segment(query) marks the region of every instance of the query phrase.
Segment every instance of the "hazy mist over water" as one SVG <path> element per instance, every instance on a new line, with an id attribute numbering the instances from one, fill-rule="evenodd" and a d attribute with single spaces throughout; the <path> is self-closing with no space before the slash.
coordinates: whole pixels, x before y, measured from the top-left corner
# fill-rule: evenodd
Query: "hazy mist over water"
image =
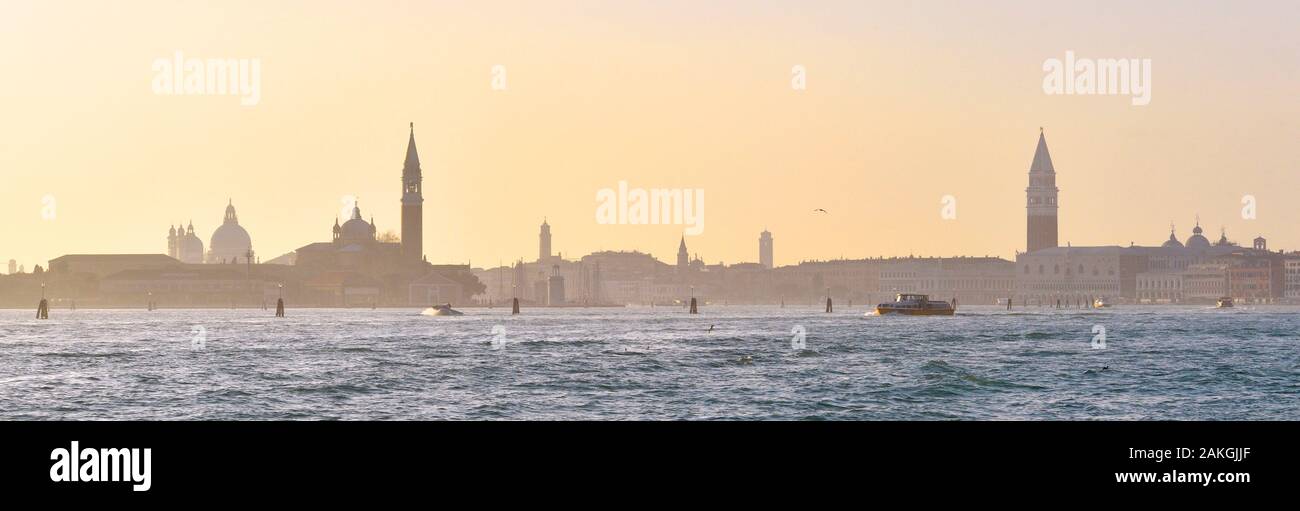
<path id="1" fill-rule="evenodd" d="M 1207 307 L 1122 307 L 1104 310 L 962 307 L 955 317 L 865 317 L 862 304 L 828 315 L 811 306 L 707 306 L 695 317 L 678 308 L 527 309 L 513 318 L 507 308 L 467 309 L 462 317 L 429 317 L 417 309 L 294 309 L 282 320 L 263 310 L 53 310 L 49 321 L 36 321 L 32 310 L 0 310 L 0 419 L 244 420 L 297 419 L 770 419 L 889 420 L 912 419 L 1296 419 L 1300 408 L 1300 308 L 1273 306 L 1220 310 Z M 806 330 L 806 351 L 790 348 L 796 326 Z M 1106 348 L 1093 349 L 1094 325 L 1105 327 Z"/>

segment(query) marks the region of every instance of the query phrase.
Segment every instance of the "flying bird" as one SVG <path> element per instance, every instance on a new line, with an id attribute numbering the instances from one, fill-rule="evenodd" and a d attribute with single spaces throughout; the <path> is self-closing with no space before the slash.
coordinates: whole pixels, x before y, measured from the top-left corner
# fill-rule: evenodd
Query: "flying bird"
<path id="1" fill-rule="evenodd" d="M 824 209 L 820 208 L 812 210 L 815 212 L 819 212 L 828 214 L 828 211 Z"/>

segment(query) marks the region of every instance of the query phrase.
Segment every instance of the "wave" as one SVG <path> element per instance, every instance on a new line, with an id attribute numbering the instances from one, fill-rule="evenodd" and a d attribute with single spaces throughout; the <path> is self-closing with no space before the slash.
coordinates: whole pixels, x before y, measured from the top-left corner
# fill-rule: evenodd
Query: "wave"
<path id="1" fill-rule="evenodd" d="M 930 360 L 921 366 L 921 371 L 926 374 L 926 378 L 933 382 L 931 386 L 936 390 L 953 393 L 958 395 L 967 390 L 983 389 L 998 390 L 1045 390 L 1042 386 L 1023 384 L 980 375 L 941 360 Z"/>

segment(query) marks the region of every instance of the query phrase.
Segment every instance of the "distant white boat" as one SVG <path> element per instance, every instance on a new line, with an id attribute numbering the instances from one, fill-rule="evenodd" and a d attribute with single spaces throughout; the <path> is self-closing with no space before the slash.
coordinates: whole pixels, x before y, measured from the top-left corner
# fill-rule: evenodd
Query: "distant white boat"
<path id="1" fill-rule="evenodd" d="M 947 302 L 930 300 L 928 295 L 907 293 L 897 294 L 894 302 L 881 303 L 875 309 L 876 315 L 894 314 L 909 315 L 954 315 L 955 307 Z"/>
<path id="2" fill-rule="evenodd" d="M 1112 304 L 1103 297 L 1098 297 L 1100 298 L 1095 299 L 1093 305 L 1094 308 L 1104 308 L 1111 307 Z"/>

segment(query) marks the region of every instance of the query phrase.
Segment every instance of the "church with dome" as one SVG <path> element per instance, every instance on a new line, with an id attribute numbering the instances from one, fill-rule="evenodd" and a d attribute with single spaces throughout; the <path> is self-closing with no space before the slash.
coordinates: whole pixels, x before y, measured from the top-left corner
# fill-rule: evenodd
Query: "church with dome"
<path id="1" fill-rule="evenodd" d="M 185 264 L 224 264 L 247 263 L 254 261 L 255 254 L 252 249 L 251 238 L 247 231 L 239 224 L 236 212 L 232 201 L 228 201 L 222 224 L 215 230 L 205 251 L 205 245 L 195 231 L 192 221 L 187 225 L 172 226 L 168 232 L 168 248 L 167 255 Z"/>
<path id="2" fill-rule="evenodd" d="M 402 193 L 400 199 L 400 238 L 395 240 L 380 236 L 373 217 L 364 217 L 359 203 L 354 204 L 349 216 L 342 224 L 336 217 L 332 227 L 330 241 L 313 243 L 299 248 L 294 252 L 296 272 L 303 277 L 302 286 L 310 301 L 336 305 L 426 305 L 467 300 L 484 287 L 466 265 L 431 265 L 423 255 L 422 172 L 412 124 L 402 170 Z"/>
<path id="3" fill-rule="evenodd" d="M 196 234 L 191 220 L 188 226 L 179 225 L 170 227 L 168 237 L 168 256 L 186 264 L 201 264 L 204 260 L 204 244 Z"/>
<path id="4" fill-rule="evenodd" d="M 151 307 L 227 307 L 266 306 L 281 298 L 297 307 L 321 306 L 336 307 L 427 306 L 448 303 L 464 305 L 486 288 L 467 264 L 429 264 L 423 253 L 423 176 L 412 123 L 401 173 L 401 192 L 391 213 L 400 219 L 400 235 L 381 234 L 373 217 L 364 217 L 360 205 L 354 203 L 345 221 L 335 217 L 327 241 L 308 244 L 263 264 L 255 254 L 250 234 L 240 223 L 233 200 L 228 201 L 221 224 L 214 230 L 206 246 L 191 222 L 168 227 L 167 254 L 70 254 L 51 260 L 52 293 L 76 294 L 81 303 L 115 305 L 147 304 Z"/>
<path id="5" fill-rule="evenodd" d="M 240 262 L 246 262 L 255 256 L 253 251 L 249 234 L 239 223 L 233 202 L 228 202 L 225 212 L 223 222 L 214 232 L 210 239 L 209 248 L 206 259 L 206 263 L 213 264 L 230 264 Z"/>
<path id="6" fill-rule="evenodd" d="M 1267 303 L 1283 297 L 1285 291 L 1283 254 L 1269 250 L 1263 237 L 1254 238 L 1252 246 L 1244 247 L 1229 241 L 1224 231 L 1214 243 L 1206 237 L 1198 219 L 1185 242 L 1180 240 L 1172 224 L 1168 238 L 1158 246 L 1127 245 L 1093 246 L 1059 245 L 1057 214 L 1059 208 L 1055 169 L 1044 135 L 1041 130 L 1028 175 L 1027 202 L 1027 251 L 1017 253 L 1015 265 L 1015 292 L 1012 301 L 1017 304 L 1062 305 L 1091 303 L 1096 298 L 1145 303 L 1214 303 L 1218 297 L 1230 296 L 1245 303 Z"/>
<path id="7" fill-rule="evenodd" d="M 297 249 L 296 266 L 305 271 L 352 271 L 373 275 L 399 273 L 406 269 L 422 267 L 423 261 L 404 260 L 402 243 L 380 240 L 372 217 L 369 222 L 362 217 L 360 206 L 358 202 L 353 207 L 349 218 L 341 224 L 336 217 L 331 230 L 331 241 L 310 244 Z"/>

